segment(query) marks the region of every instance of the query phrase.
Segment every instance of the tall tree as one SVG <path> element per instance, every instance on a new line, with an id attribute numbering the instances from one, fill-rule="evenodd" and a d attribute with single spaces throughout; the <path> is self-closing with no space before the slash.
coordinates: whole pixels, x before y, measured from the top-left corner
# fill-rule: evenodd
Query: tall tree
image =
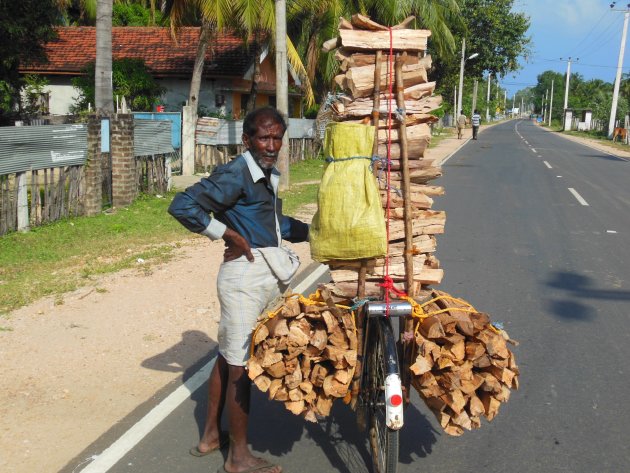
<path id="1" fill-rule="evenodd" d="M 29 62 L 37 62 L 46 60 L 44 44 L 55 38 L 54 25 L 58 23 L 60 11 L 55 0 L 23 0 L 19 2 L 8 0 L 0 0 L 0 120 L 5 123 L 12 118 L 13 111 L 19 102 L 19 93 L 21 82 L 18 70 L 21 64 Z"/>
<path id="2" fill-rule="evenodd" d="M 96 55 L 95 78 L 95 108 L 98 113 L 108 115 L 114 112 L 113 97 L 112 74 L 112 0 L 98 0 L 97 6 L 96 29 Z"/>

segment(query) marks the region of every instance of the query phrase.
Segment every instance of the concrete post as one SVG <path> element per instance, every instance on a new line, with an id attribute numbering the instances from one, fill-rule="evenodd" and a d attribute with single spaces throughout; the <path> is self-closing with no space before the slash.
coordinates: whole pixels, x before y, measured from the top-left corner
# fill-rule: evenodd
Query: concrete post
<path id="1" fill-rule="evenodd" d="M 182 175 L 194 175 L 195 171 L 195 134 L 197 118 L 196 108 L 190 106 L 184 106 L 182 110 Z"/>
<path id="2" fill-rule="evenodd" d="M 16 174 L 17 198 L 17 231 L 27 232 L 29 229 L 28 197 L 26 178 L 26 172 L 21 172 Z"/>
<path id="3" fill-rule="evenodd" d="M 573 115 L 573 110 L 571 109 L 565 109 L 564 116 L 564 122 L 563 131 L 569 131 L 571 130 Z"/>

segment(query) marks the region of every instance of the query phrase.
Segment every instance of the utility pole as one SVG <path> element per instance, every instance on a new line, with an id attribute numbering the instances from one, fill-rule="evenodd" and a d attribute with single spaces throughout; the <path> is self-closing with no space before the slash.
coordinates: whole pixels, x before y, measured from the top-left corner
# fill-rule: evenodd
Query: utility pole
<path id="1" fill-rule="evenodd" d="M 489 71 L 488 76 L 487 99 L 486 108 L 486 122 L 487 124 L 490 120 L 489 108 L 490 104 L 489 105 L 490 101 L 491 79 L 491 74 Z"/>
<path id="2" fill-rule="evenodd" d="M 456 121 L 459 115 L 459 111 L 457 109 L 458 89 L 457 85 L 454 88 L 454 94 L 453 98 L 454 102 L 453 124 L 455 127 Z"/>
<path id="3" fill-rule="evenodd" d="M 478 80 L 476 79 L 474 79 L 473 96 L 472 106 L 471 113 L 472 111 L 473 113 L 477 106 L 478 85 Z"/>
<path id="4" fill-rule="evenodd" d="M 567 69 L 565 83 L 565 91 L 563 111 L 563 129 L 564 127 L 564 121 L 566 114 L 566 110 L 568 107 L 568 98 L 570 78 L 570 74 L 572 58 L 570 56 L 567 60 Z M 575 61 L 579 61 L 579 58 L 576 58 Z M 561 57 L 560 60 L 564 60 Z"/>
<path id="5" fill-rule="evenodd" d="M 552 79 L 551 91 L 550 98 L 549 108 L 548 121 L 548 126 L 551 126 L 552 108 L 553 104 L 554 84 L 554 79 Z"/>
<path id="6" fill-rule="evenodd" d="M 524 97 L 521 97 L 521 105 L 519 110 L 519 114 L 522 118 L 523 113 L 524 99 Z"/>
<path id="7" fill-rule="evenodd" d="M 276 107 L 285 119 L 288 126 L 288 80 L 286 18 L 286 0 L 275 0 L 276 36 L 275 40 L 276 52 Z M 288 130 L 284 133 L 283 142 L 278 158 L 278 169 L 281 174 L 279 185 L 279 190 L 287 190 L 289 187 L 289 133 Z"/>
<path id="8" fill-rule="evenodd" d="M 614 10 L 616 2 L 612 2 L 611 8 L 615 11 L 624 11 L 624 22 L 617 68 L 616 78 L 614 86 L 613 96 L 608 131 L 608 138 L 612 137 L 615 125 L 619 91 L 621 79 L 623 62 L 625 50 L 625 46 L 628 26 L 628 22 L 630 15 L 630 3 L 625 10 Z"/>
<path id="9" fill-rule="evenodd" d="M 513 97 L 512 107 L 511 114 L 512 118 L 514 118 L 514 111 L 515 105 L 516 93 Z"/>
<path id="10" fill-rule="evenodd" d="M 465 38 L 462 39 L 461 59 L 460 64 L 459 85 L 456 106 L 456 117 L 458 117 L 461 112 L 462 108 L 463 83 L 464 77 L 465 55 Z"/>

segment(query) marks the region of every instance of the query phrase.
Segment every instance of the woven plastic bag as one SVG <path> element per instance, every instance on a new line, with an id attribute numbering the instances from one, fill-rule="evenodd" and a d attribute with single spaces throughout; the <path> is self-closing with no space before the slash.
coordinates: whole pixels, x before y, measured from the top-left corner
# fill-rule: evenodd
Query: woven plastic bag
<path id="1" fill-rule="evenodd" d="M 310 230 L 310 243 L 313 260 L 326 261 L 335 259 L 348 260 L 379 257 L 386 254 L 387 242 L 384 214 L 379 193 L 375 178 L 370 169 L 375 127 L 355 123 L 331 122 L 326 126 L 324 142 L 324 153 L 329 163 L 324 172 L 318 195 L 318 209 L 313 218 Z"/>

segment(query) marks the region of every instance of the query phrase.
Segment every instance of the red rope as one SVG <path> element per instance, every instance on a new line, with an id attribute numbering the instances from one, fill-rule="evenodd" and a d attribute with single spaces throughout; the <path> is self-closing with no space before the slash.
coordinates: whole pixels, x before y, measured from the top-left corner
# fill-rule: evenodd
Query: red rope
<path id="1" fill-rule="evenodd" d="M 386 312 L 386 316 L 389 316 L 389 299 L 390 291 L 395 292 L 396 290 L 392 279 L 389 274 L 389 262 L 390 218 L 390 209 L 391 203 L 390 199 L 391 179 L 391 167 L 392 117 L 393 73 L 393 32 L 391 27 L 389 28 L 390 44 L 390 48 L 388 60 L 388 72 L 387 76 L 388 80 L 388 116 L 387 121 L 388 133 L 387 156 L 387 202 L 386 206 L 387 214 L 386 226 L 387 240 L 387 253 L 385 257 L 385 275 L 383 280 L 383 284 L 379 285 L 385 289 Z"/>

